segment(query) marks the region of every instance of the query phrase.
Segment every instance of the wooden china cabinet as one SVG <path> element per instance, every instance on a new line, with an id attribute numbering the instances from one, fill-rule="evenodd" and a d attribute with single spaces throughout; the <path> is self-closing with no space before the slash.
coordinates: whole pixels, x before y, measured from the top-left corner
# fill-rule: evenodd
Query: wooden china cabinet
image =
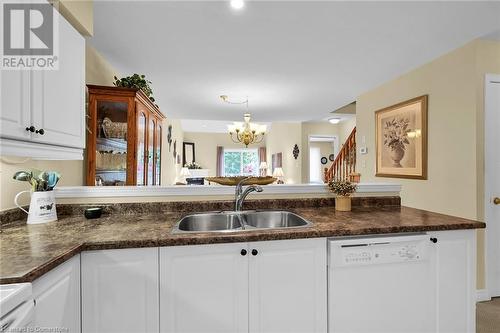
<path id="1" fill-rule="evenodd" d="M 161 185 L 162 123 L 165 117 L 154 103 L 139 89 L 129 88 L 87 85 L 89 93 L 87 147 L 87 168 L 86 185 L 95 185 L 112 186 L 123 185 Z"/>

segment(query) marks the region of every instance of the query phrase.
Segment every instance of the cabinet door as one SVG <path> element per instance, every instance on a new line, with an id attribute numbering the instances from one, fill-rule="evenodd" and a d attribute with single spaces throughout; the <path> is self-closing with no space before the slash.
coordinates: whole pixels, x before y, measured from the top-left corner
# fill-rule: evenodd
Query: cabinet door
<path id="1" fill-rule="evenodd" d="M 433 248 L 433 253 L 436 265 L 437 283 L 436 291 L 437 295 L 437 332 L 451 332 L 455 333 L 464 332 L 475 332 L 475 301 L 476 279 L 476 239 L 475 230 L 459 230 L 455 231 L 431 232 L 429 236 L 438 239 Z"/>
<path id="2" fill-rule="evenodd" d="M 147 158 L 146 162 L 147 164 L 147 185 L 155 185 L 155 155 L 156 133 L 156 119 L 150 114 L 148 118 L 148 131 Z"/>
<path id="3" fill-rule="evenodd" d="M 157 123 L 156 131 L 157 135 L 156 134 L 155 155 L 155 185 L 161 185 L 161 169 L 162 147 L 162 130 L 163 128 L 161 124 L 161 120 L 158 120 Z"/>
<path id="4" fill-rule="evenodd" d="M 47 327 L 64 329 L 67 332 L 80 332 L 80 255 L 76 256 L 39 278 L 33 282 L 33 293 L 36 304 L 35 309 L 35 319 L 33 324 L 34 328 Z"/>
<path id="5" fill-rule="evenodd" d="M 29 88 L 30 72 L 18 70 L 2 70 L 0 73 L 0 105 L 1 137 L 22 140 L 31 140 L 31 133 L 25 129 L 32 125 L 29 106 Z"/>
<path id="6" fill-rule="evenodd" d="M 146 185 L 146 181 L 145 174 L 146 176 L 147 146 L 147 116 L 145 112 L 138 109 L 137 128 L 137 144 L 136 167 L 136 185 Z"/>
<path id="7" fill-rule="evenodd" d="M 128 249 L 82 252 L 82 332 L 158 332 L 159 313 L 158 302 L 158 248 L 146 248 L 142 249 Z"/>
<path id="8" fill-rule="evenodd" d="M 160 249 L 160 324 L 161 332 L 177 333 L 188 332 L 198 332 L 203 333 L 210 332 L 227 333 L 248 332 L 248 254 L 241 255 L 242 248 L 247 250 L 247 243 L 234 243 L 230 244 L 219 244 L 166 247 Z"/>
<path id="9" fill-rule="evenodd" d="M 37 142 L 79 148 L 85 148 L 85 40 L 54 8 L 54 16 L 58 17 L 59 27 L 59 68 L 55 70 L 42 70 L 33 72 L 32 94 L 33 108 L 32 112 L 33 124 L 37 129 L 43 129 L 43 135 L 33 133 L 33 140 Z"/>
<path id="10" fill-rule="evenodd" d="M 320 238 L 249 243 L 249 332 L 327 332 L 327 278 L 326 239 Z"/>

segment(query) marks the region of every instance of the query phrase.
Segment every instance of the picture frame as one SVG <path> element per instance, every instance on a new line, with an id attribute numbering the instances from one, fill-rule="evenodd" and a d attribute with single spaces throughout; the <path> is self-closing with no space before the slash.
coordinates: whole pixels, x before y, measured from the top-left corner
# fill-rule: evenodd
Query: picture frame
<path id="1" fill-rule="evenodd" d="M 195 143 L 193 142 L 183 142 L 183 151 L 182 155 L 183 161 L 182 165 L 185 166 L 183 165 L 189 164 L 195 162 Z"/>
<path id="2" fill-rule="evenodd" d="M 381 177 L 416 179 L 424 180 L 427 179 L 427 139 L 428 95 L 424 95 L 375 111 L 376 176 Z"/>

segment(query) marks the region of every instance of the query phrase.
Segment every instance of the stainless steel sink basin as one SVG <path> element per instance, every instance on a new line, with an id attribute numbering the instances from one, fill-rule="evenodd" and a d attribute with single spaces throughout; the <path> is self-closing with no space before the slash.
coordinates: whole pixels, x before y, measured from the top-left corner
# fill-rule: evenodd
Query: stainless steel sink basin
<path id="1" fill-rule="evenodd" d="M 217 212 L 213 213 L 202 213 L 185 216 L 175 225 L 178 232 L 212 232 L 217 231 L 217 232 L 241 230 L 242 226 L 238 214 L 227 213 L 223 212 Z"/>
<path id="2" fill-rule="evenodd" d="M 291 212 L 285 211 L 257 211 L 253 212 L 249 212 L 244 214 L 244 219 L 246 226 L 260 229 L 275 228 L 288 228 L 305 227 L 311 224 L 303 218 L 298 215 Z"/>
<path id="3" fill-rule="evenodd" d="M 249 211 L 233 212 L 229 212 L 213 212 L 192 214 L 184 217 L 177 223 L 173 231 L 175 233 L 210 232 L 221 232 L 248 231 L 262 229 L 297 228 L 306 227 L 312 224 L 295 213 L 284 211 Z"/>

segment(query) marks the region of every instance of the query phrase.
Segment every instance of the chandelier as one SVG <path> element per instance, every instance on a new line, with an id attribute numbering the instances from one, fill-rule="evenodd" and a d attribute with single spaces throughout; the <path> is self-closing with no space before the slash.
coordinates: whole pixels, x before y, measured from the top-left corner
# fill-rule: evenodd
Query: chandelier
<path id="1" fill-rule="evenodd" d="M 266 125 L 261 125 L 254 123 L 250 123 L 251 115 L 247 112 L 244 116 L 244 122 L 235 122 L 231 125 L 228 125 L 228 131 L 231 138 L 233 142 L 238 143 L 243 143 L 247 148 L 249 144 L 254 144 L 259 143 L 263 140 L 266 130 Z"/>
<path id="2" fill-rule="evenodd" d="M 261 125 L 254 123 L 250 123 L 251 117 L 249 112 L 244 114 L 244 122 L 235 122 L 228 126 L 228 131 L 232 141 L 236 143 L 243 143 L 247 148 L 249 144 L 254 144 L 259 143 L 263 140 L 266 130 L 266 125 Z M 242 101 L 236 101 L 230 100 L 227 95 L 221 95 L 220 97 L 222 101 L 228 104 L 240 104 L 238 105 L 246 104 L 247 111 L 248 111 L 248 103 L 249 105 L 248 97 Z"/>

